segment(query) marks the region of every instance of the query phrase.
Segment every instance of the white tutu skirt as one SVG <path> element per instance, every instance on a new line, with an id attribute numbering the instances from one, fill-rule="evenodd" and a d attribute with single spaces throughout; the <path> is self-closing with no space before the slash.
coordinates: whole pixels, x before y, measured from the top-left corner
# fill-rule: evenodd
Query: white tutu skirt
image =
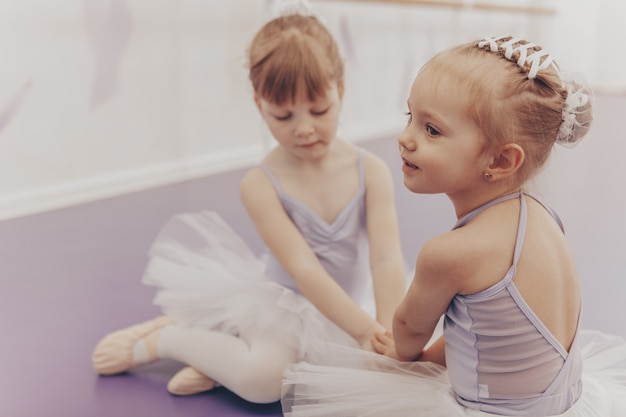
<path id="1" fill-rule="evenodd" d="M 486 417 L 494 414 L 466 408 L 457 402 L 444 367 L 429 362 L 401 362 L 370 352 L 337 345 L 326 351 L 327 356 L 323 365 L 304 362 L 292 365 L 286 370 L 283 385 L 282 405 L 285 417 Z M 584 359 L 583 392 L 579 400 L 559 417 L 626 417 L 626 344 L 623 338 L 607 335 L 599 332 L 583 331 L 579 334 Z"/>
<path id="2" fill-rule="evenodd" d="M 245 340 L 260 334 L 273 334 L 288 346 L 298 350 L 299 360 L 306 359 L 313 346 L 323 348 L 324 344 L 312 344 L 312 340 L 324 340 L 343 345 L 356 346 L 356 341 L 324 316 L 304 297 L 285 287 L 272 282 L 265 274 L 265 262 L 254 254 L 241 238 L 214 212 L 205 211 L 196 213 L 186 213 L 176 216 L 163 227 L 150 250 L 150 259 L 143 278 L 144 283 L 158 288 L 154 303 L 162 309 L 163 313 L 174 319 L 177 325 L 234 334 Z"/>

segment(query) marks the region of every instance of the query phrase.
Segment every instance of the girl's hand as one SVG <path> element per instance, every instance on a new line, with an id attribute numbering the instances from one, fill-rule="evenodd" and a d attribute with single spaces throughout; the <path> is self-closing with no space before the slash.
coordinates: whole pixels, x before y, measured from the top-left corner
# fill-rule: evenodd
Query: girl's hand
<path id="1" fill-rule="evenodd" d="M 386 331 L 383 333 L 376 333 L 371 340 L 372 345 L 375 351 L 380 354 L 390 357 L 394 359 L 398 359 L 395 346 L 395 342 L 392 334 L 390 331 Z"/>
<path id="2" fill-rule="evenodd" d="M 363 336 L 360 340 L 360 345 L 362 349 L 366 350 L 371 352 L 378 353 L 373 345 L 373 341 L 376 335 L 384 333 L 388 331 L 379 323 L 375 321 L 371 329 L 365 334 Z"/>

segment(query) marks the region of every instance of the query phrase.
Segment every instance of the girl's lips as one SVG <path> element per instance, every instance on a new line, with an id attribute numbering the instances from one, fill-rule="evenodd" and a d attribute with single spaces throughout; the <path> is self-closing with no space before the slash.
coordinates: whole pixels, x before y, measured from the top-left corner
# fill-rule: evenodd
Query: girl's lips
<path id="1" fill-rule="evenodd" d="M 319 142 L 320 141 L 315 141 L 306 144 L 302 144 L 298 145 L 299 147 L 304 148 L 310 148 L 316 146 Z"/>
<path id="2" fill-rule="evenodd" d="M 404 165 L 410 168 L 415 169 L 419 169 L 419 167 L 415 165 L 403 158 Z"/>

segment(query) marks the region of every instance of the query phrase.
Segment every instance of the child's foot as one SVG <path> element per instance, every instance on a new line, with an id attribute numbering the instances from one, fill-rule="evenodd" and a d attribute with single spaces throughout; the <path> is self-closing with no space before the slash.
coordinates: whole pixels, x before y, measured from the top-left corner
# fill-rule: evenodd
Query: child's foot
<path id="1" fill-rule="evenodd" d="M 158 359 L 156 352 L 156 346 L 159 330 L 165 326 L 174 323 L 172 319 L 166 316 L 161 316 L 152 320 L 110 333 L 101 340 L 96 347 L 92 355 L 92 360 L 93 366 L 97 373 L 104 375 L 110 375 L 120 373 L 140 365 L 152 362 Z M 142 341 L 147 354 L 144 360 L 137 360 L 133 352 L 138 342 Z"/>
<path id="2" fill-rule="evenodd" d="M 192 367 L 185 367 L 175 374 L 170 380 L 167 386 L 167 390 L 173 395 L 182 396 L 192 395 L 213 389 L 216 385 L 215 381 L 201 373 Z"/>

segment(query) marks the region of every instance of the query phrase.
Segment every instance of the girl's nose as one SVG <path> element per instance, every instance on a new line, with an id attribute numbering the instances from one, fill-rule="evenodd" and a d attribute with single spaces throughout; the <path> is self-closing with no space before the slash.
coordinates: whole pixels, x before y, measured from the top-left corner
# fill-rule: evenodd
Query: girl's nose
<path id="1" fill-rule="evenodd" d="M 296 137 L 302 138 L 306 138 L 312 135 L 315 131 L 313 126 L 310 122 L 306 121 L 300 121 L 296 126 L 295 133 Z"/>
<path id="2" fill-rule="evenodd" d="M 399 145 L 400 151 L 401 153 L 403 149 L 410 152 L 414 151 L 416 148 L 416 143 L 409 134 L 408 134 L 406 129 L 402 132 L 401 132 L 397 139 Z"/>

